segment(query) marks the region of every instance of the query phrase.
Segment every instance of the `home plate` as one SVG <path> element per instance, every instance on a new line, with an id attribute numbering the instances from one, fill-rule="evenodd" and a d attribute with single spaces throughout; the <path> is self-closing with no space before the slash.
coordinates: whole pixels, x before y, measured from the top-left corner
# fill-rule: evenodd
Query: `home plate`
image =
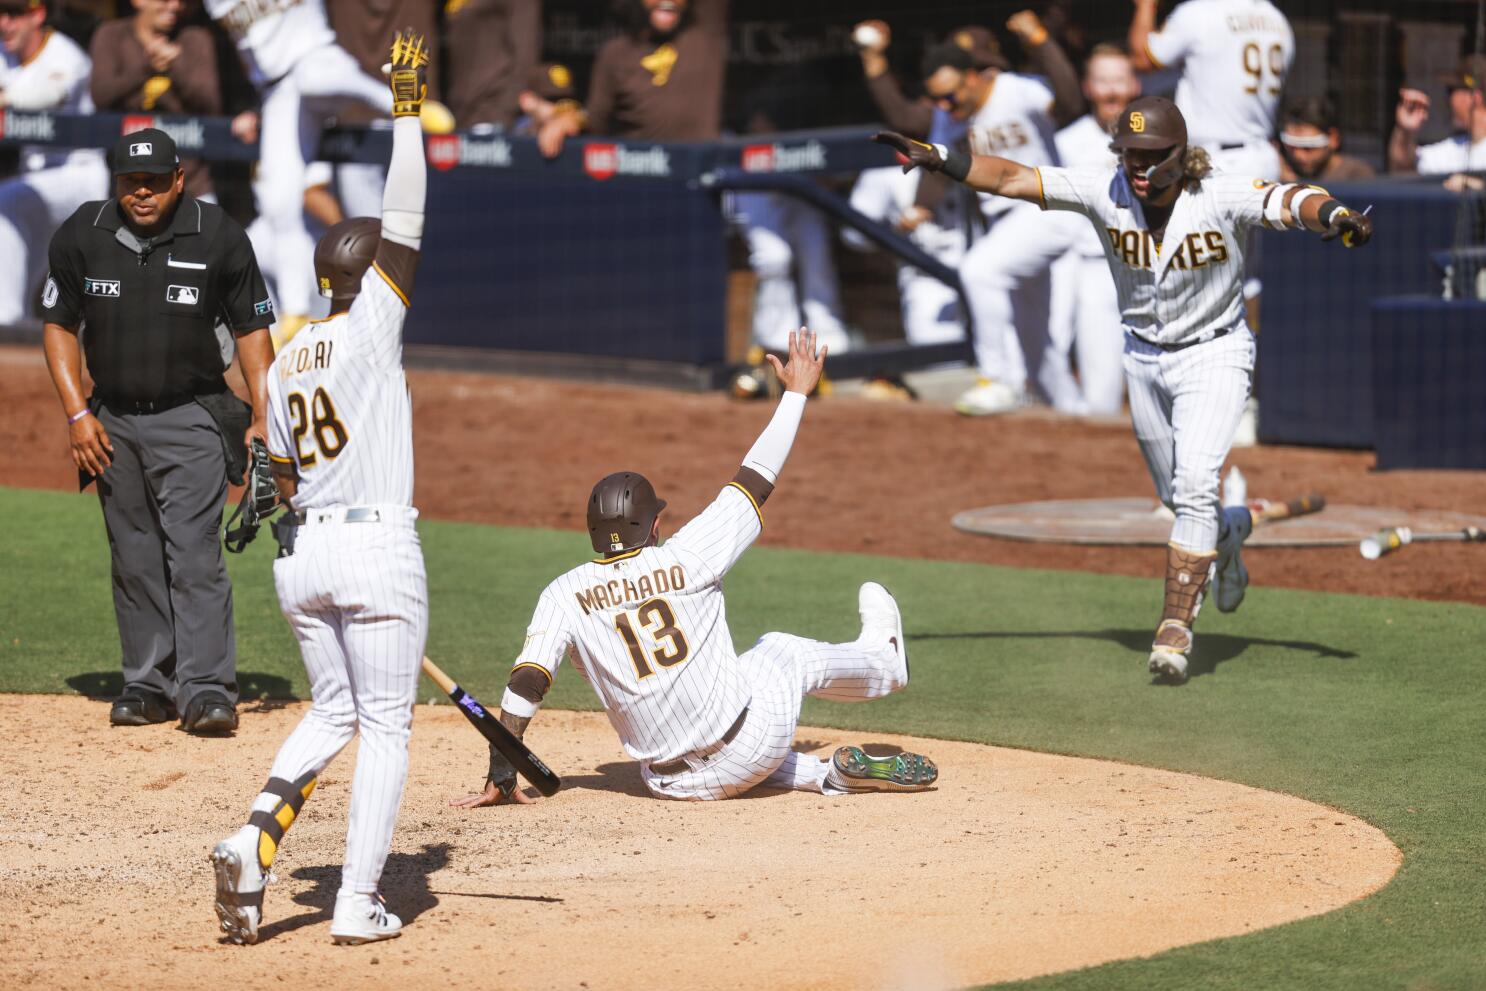
<path id="1" fill-rule="evenodd" d="M 952 526 L 965 532 L 1016 540 L 1078 544 L 1132 545 L 1164 545 L 1170 540 L 1172 514 L 1150 497 L 1118 499 L 1060 500 L 991 506 L 963 511 L 953 516 Z M 1417 532 L 1457 531 L 1468 526 L 1486 527 L 1486 517 L 1440 510 L 1411 510 L 1329 503 L 1318 513 L 1265 523 L 1257 526 L 1245 546 L 1329 546 L 1352 545 L 1384 528 L 1406 526 Z"/>

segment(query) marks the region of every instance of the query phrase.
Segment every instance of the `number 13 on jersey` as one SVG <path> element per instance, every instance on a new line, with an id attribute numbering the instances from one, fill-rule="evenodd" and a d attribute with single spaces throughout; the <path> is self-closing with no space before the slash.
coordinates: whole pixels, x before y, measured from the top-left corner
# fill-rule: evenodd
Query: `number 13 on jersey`
<path id="1" fill-rule="evenodd" d="M 651 660 L 663 668 L 675 667 L 685 661 L 690 653 L 690 647 L 684 634 L 677 626 L 674 611 L 667 599 L 657 597 L 645 601 L 635 609 L 633 622 L 629 611 L 619 612 L 614 623 L 616 631 L 625 643 L 639 679 L 643 679 L 655 673 Z M 642 633 L 649 644 L 641 643 Z"/>

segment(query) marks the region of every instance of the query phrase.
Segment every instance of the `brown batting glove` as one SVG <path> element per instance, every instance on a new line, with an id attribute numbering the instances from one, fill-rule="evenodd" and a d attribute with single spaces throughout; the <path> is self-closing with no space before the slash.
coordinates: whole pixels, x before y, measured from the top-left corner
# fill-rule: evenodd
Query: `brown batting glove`
<path id="1" fill-rule="evenodd" d="M 397 34 L 390 50 L 390 60 L 387 69 L 389 83 L 393 96 L 393 117 L 419 116 L 427 93 L 426 77 L 429 55 L 423 36 L 409 29 Z"/>
<path id="2" fill-rule="evenodd" d="M 903 172 L 907 173 L 915 167 L 919 167 L 931 172 L 938 172 L 944 168 L 945 160 L 936 146 L 912 139 L 895 131 L 880 131 L 871 136 L 873 141 L 891 147 L 908 161 L 903 167 Z"/>
<path id="3" fill-rule="evenodd" d="M 1340 236 L 1344 245 L 1350 248 L 1365 245 L 1371 238 L 1373 229 L 1371 221 L 1365 215 L 1344 209 L 1333 214 L 1330 225 L 1320 239 L 1327 242 Z"/>

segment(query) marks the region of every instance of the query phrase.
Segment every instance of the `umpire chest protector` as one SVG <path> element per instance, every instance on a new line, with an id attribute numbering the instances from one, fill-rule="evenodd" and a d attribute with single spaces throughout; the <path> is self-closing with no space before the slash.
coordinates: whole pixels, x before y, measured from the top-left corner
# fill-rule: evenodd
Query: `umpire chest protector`
<path id="1" fill-rule="evenodd" d="M 224 367 L 215 327 L 219 322 L 239 328 L 255 323 L 266 327 L 273 315 L 242 230 L 217 207 L 184 194 L 168 227 L 148 239 L 135 234 L 122 219 L 116 200 L 86 203 L 62 226 L 52 248 L 52 269 L 43 290 L 43 319 L 69 327 L 82 326 L 88 367 L 100 398 L 125 403 L 155 403 L 188 394 L 221 390 Z"/>

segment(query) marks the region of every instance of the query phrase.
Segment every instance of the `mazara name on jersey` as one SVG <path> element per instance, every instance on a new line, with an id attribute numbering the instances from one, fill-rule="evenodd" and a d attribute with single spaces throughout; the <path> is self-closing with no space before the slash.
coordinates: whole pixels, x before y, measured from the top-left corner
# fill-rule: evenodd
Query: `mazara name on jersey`
<path id="1" fill-rule="evenodd" d="M 641 603 L 656 596 L 686 588 L 688 583 L 684 568 L 680 565 L 673 565 L 668 568 L 658 568 L 647 575 L 642 575 L 635 579 L 613 579 L 573 593 L 585 616 L 597 609 L 617 608 L 626 603 L 634 602 Z"/>
<path id="2" fill-rule="evenodd" d="M 1171 261 L 1172 266 L 1181 270 L 1197 269 L 1227 261 L 1229 253 L 1223 234 L 1218 231 L 1189 232 L 1183 239 Z M 1106 230 L 1115 254 L 1127 267 L 1151 270 L 1162 246 L 1148 230 L 1123 230 L 1108 226 Z"/>

